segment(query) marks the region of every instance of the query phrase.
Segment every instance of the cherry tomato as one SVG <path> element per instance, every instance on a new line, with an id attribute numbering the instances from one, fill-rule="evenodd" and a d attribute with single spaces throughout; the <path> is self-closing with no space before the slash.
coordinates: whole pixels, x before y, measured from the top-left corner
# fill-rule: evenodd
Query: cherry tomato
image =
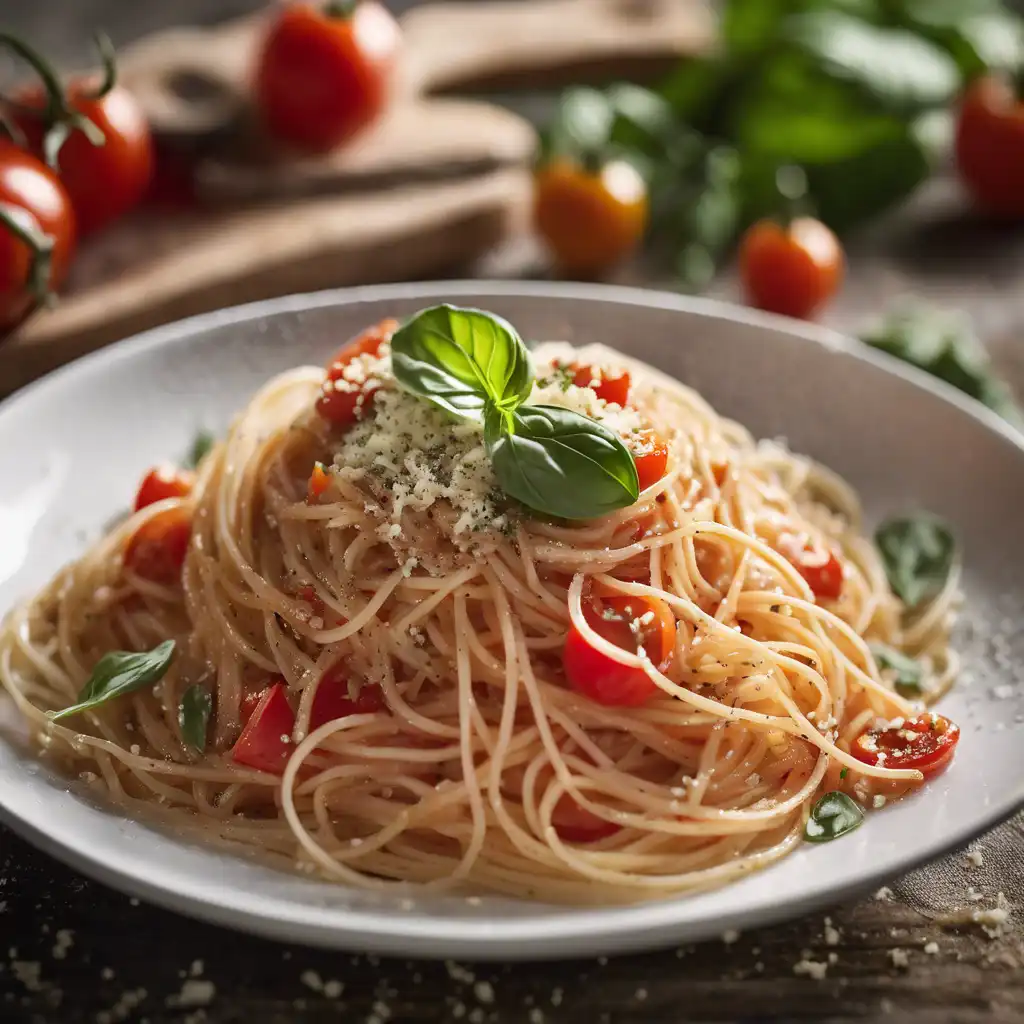
<path id="1" fill-rule="evenodd" d="M 1010 218 L 1024 218 L 1024 106 L 1013 85 L 1008 79 L 995 75 L 981 76 L 969 86 L 962 100 L 956 128 L 955 147 L 956 161 L 960 176 L 975 201 L 988 212 Z"/>
<path id="2" fill-rule="evenodd" d="M 613 374 L 609 371 L 594 369 L 588 366 L 581 366 L 576 369 L 573 382 L 577 387 L 592 387 L 597 397 L 606 402 L 625 407 L 631 382 L 631 377 L 628 371 L 624 371 L 618 374 Z"/>
<path id="3" fill-rule="evenodd" d="M 328 152 L 356 135 L 379 117 L 388 101 L 400 39 L 400 28 L 384 6 L 372 0 L 331 1 L 322 8 L 304 3 L 289 3 L 280 10 L 264 41 L 256 76 L 256 101 L 260 115 L 270 132 L 278 139 L 307 152 Z"/>
<path id="4" fill-rule="evenodd" d="M 74 213 L 67 193 L 57 178 L 41 161 L 4 139 L 0 139 L 0 331 L 6 331 L 17 325 L 50 293 L 54 292 L 63 283 L 74 250 L 76 234 Z"/>
<path id="5" fill-rule="evenodd" d="M 316 404 L 317 414 L 336 427 L 346 427 L 367 414 L 372 406 L 375 387 L 366 387 L 346 380 L 344 375 L 347 367 L 356 358 L 366 355 L 376 355 L 383 344 L 390 340 L 398 325 L 397 320 L 387 319 L 369 328 L 345 345 L 332 357 L 327 366 L 326 377 Z"/>
<path id="6" fill-rule="evenodd" d="M 641 241 L 647 224 L 648 206 L 646 186 L 637 171 L 629 164 L 619 161 L 608 163 L 593 173 L 566 160 L 557 160 L 538 171 L 535 182 L 534 219 L 536 228 L 560 269 L 570 274 L 593 275 L 607 270 L 635 249 Z"/>
<path id="7" fill-rule="evenodd" d="M 142 480 L 135 499 L 134 510 L 138 511 L 147 506 L 169 498 L 185 497 L 190 494 L 194 485 L 195 475 L 190 471 L 178 469 L 172 466 L 161 465 L 150 470 Z"/>
<path id="8" fill-rule="evenodd" d="M 312 503 L 318 500 L 326 491 L 330 483 L 330 477 L 327 471 L 321 462 L 317 461 L 314 466 L 309 478 L 307 490 L 307 502 Z"/>
<path id="9" fill-rule="evenodd" d="M 899 723 L 868 729 L 855 740 L 851 748 L 851 754 L 860 761 L 873 766 L 897 769 L 917 769 L 926 777 L 932 776 L 946 766 L 953 756 L 960 737 L 959 727 L 943 715 L 927 712 Z"/>
<path id="10" fill-rule="evenodd" d="M 314 729 L 330 721 L 356 714 L 369 714 L 384 710 L 385 703 L 382 691 L 379 686 L 364 684 L 360 687 L 355 697 L 351 696 L 348 682 L 343 666 L 339 664 L 328 670 L 319 682 L 310 713 L 310 730 Z"/>
<path id="11" fill-rule="evenodd" d="M 235 762 L 262 771 L 274 774 L 282 774 L 294 747 L 291 737 L 295 722 L 295 716 L 287 697 L 287 688 L 283 682 L 276 682 L 263 691 L 257 704 L 250 714 L 240 736 L 231 751 L 231 757 Z"/>
<path id="12" fill-rule="evenodd" d="M 676 635 L 676 624 L 670 608 L 665 602 L 655 598 L 616 596 L 600 599 L 592 595 L 584 598 L 583 609 L 588 625 L 604 639 L 627 652 L 636 653 L 641 645 L 655 666 L 664 671 L 672 657 Z M 624 665 L 591 646 L 574 624 L 570 629 L 563 651 L 563 666 L 570 685 L 591 699 L 604 705 L 633 706 L 644 703 L 659 690 L 642 669 Z"/>
<path id="13" fill-rule="evenodd" d="M 667 442 L 652 430 L 645 430 L 640 433 L 640 442 L 631 447 L 638 474 L 640 491 L 645 490 L 655 484 L 664 476 L 667 469 L 669 451 Z"/>
<path id="14" fill-rule="evenodd" d="M 124 563 L 133 573 L 155 582 L 172 583 L 180 579 L 191 537 L 191 512 L 179 506 L 170 508 L 158 513 L 142 524 L 128 541 L 124 555 Z"/>
<path id="15" fill-rule="evenodd" d="M 809 544 L 789 535 L 785 535 L 779 539 L 780 551 L 793 565 L 809 585 L 816 598 L 830 600 L 835 600 L 841 595 L 843 584 L 843 566 L 834 551 L 817 549 Z"/>
<path id="16" fill-rule="evenodd" d="M 756 223 L 746 232 L 740 244 L 739 255 L 740 275 L 748 303 L 762 309 L 798 318 L 808 318 L 838 291 L 844 272 L 844 257 L 840 243 L 831 230 L 817 219 L 803 217 L 794 219 L 786 227 L 768 219 Z"/>
<path id="17" fill-rule="evenodd" d="M 552 824 L 557 835 L 565 842 L 583 844 L 596 841 L 614 834 L 621 830 L 621 826 L 600 817 L 582 806 L 566 792 L 557 802 L 552 813 Z"/>

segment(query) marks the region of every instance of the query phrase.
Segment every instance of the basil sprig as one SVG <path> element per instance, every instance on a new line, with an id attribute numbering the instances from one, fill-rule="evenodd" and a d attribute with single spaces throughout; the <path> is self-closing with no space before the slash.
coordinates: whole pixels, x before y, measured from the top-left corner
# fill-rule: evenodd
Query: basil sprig
<path id="1" fill-rule="evenodd" d="M 178 721 L 183 740 L 190 747 L 199 752 L 205 751 L 207 740 L 208 724 L 212 709 L 212 697 L 208 690 L 197 683 L 185 691 L 179 704 L 178 713 Z"/>
<path id="2" fill-rule="evenodd" d="M 854 830 L 862 824 L 864 817 L 863 809 L 852 799 L 840 791 L 832 791 L 824 794 L 814 805 L 804 829 L 804 838 L 811 842 L 827 842 L 841 837 Z"/>
<path id="3" fill-rule="evenodd" d="M 639 495 L 639 482 L 634 459 L 620 438 L 596 420 L 556 406 L 525 406 L 535 381 L 526 346 L 513 327 L 501 318 L 480 310 L 443 305 L 421 311 L 405 323 L 392 337 L 392 370 L 402 388 L 428 400 L 455 416 L 483 422 L 485 442 L 497 480 L 504 492 L 537 512 L 566 519 L 590 519 L 632 504 Z"/>
<path id="4" fill-rule="evenodd" d="M 216 442 L 214 435 L 206 430 L 201 430 L 196 433 L 191 444 L 184 463 L 185 468 L 195 469 L 212 449 Z"/>
<path id="5" fill-rule="evenodd" d="M 878 528 L 875 537 L 892 591 L 911 609 L 927 602 L 938 594 L 952 570 L 956 554 L 956 541 L 949 526 L 939 518 L 927 513 L 915 516 L 888 520 Z"/>
<path id="6" fill-rule="evenodd" d="M 894 684 L 896 691 L 901 695 L 907 697 L 921 696 L 922 692 L 923 668 L 919 662 L 888 645 L 880 643 L 870 643 L 869 647 L 879 667 L 895 673 Z"/>
<path id="7" fill-rule="evenodd" d="M 97 662 L 89 679 L 79 693 L 78 703 L 62 710 L 47 712 L 49 718 L 59 720 L 84 711 L 92 710 L 114 699 L 153 684 L 163 677 L 172 659 L 176 642 L 172 640 L 166 640 L 150 651 L 141 653 L 120 651 L 108 652 Z"/>

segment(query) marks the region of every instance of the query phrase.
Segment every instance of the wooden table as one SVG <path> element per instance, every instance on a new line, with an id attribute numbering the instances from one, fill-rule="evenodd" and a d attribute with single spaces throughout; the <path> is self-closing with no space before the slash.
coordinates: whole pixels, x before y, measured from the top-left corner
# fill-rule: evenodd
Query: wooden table
<path id="1" fill-rule="evenodd" d="M 975 843 L 970 859 L 963 851 L 890 884 L 892 891 L 785 925 L 744 934 L 734 940 L 603 961 L 586 960 L 512 966 L 379 960 L 273 944 L 197 923 L 128 899 L 79 876 L 0 829 L 0 1021 L 181 1024 L 468 1021 L 476 1024 L 598 1022 L 870 1022 L 957 1024 L 1024 1021 L 1024 816 L 1018 816 Z M 862 234 L 851 246 L 852 270 L 848 286 L 826 319 L 842 328 L 853 328 L 895 296 L 912 292 L 971 312 L 1006 372 L 1024 386 L 1024 345 L 1016 340 L 1024 327 L 1024 234 L 990 229 L 967 216 L 953 183 L 939 181 L 924 191 L 907 210 Z M 169 6 L 98 0 L 66 3 L 67 20 L 56 19 L 52 4 L 28 6 L 18 13 L 18 24 L 69 61 L 84 59 L 85 27 L 106 23 L 120 42 L 140 35 L 171 15 Z M 935 920 L 954 908 L 992 908 L 1000 892 L 1010 900 L 1011 918 L 1005 933 L 992 939 L 978 926 L 943 927 Z M 173 16 L 209 20 L 255 6 L 254 0 L 178 0 Z M 519 273 L 533 265 L 529 245 L 501 254 L 491 266 Z M 622 276 L 632 283 L 661 284 L 656 275 L 634 267 Z M 712 292 L 733 297 L 734 283 L 726 276 Z"/>

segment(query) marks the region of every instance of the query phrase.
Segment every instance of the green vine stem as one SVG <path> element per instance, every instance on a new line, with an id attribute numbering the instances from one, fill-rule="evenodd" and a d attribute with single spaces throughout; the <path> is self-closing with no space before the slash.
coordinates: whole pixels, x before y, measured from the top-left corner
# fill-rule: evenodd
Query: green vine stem
<path id="1" fill-rule="evenodd" d="M 343 20 L 347 20 L 352 18 L 358 5 L 358 0 L 331 0 L 324 7 L 324 14 L 328 17 Z"/>
<path id="2" fill-rule="evenodd" d="M 10 203 L 0 203 L 0 223 L 26 246 L 31 255 L 27 285 L 37 304 L 45 304 L 50 298 L 50 282 L 53 246 L 53 238 L 42 230 L 36 219 L 29 211 Z"/>

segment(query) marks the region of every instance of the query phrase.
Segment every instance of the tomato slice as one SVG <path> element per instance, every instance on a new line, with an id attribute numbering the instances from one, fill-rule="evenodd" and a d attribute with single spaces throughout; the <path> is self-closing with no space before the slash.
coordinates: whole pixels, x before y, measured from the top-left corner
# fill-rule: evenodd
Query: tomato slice
<path id="1" fill-rule="evenodd" d="M 382 710 L 385 706 L 383 692 L 379 686 L 363 684 L 354 698 L 350 695 L 348 682 L 342 665 L 338 664 L 327 671 L 319 682 L 310 713 L 310 731 L 330 721 L 356 714 L 369 714 Z"/>
<path id="2" fill-rule="evenodd" d="M 664 476 L 667 469 L 669 451 L 667 442 L 652 430 L 640 431 L 640 441 L 631 447 L 639 479 L 639 485 L 641 492 L 654 485 Z"/>
<path id="3" fill-rule="evenodd" d="M 345 370 L 352 361 L 364 355 L 377 355 L 380 349 L 391 337 L 399 325 L 397 320 L 386 319 L 368 329 L 342 347 L 327 364 L 326 377 L 316 404 L 318 414 L 334 426 L 345 427 L 364 417 L 372 407 L 376 387 L 367 387 L 345 379 Z"/>
<path id="4" fill-rule="evenodd" d="M 580 844 L 590 843 L 617 833 L 621 830 L 621 826 L 601 818 L 589 810 L 583 807 L 567 792 L 557 802 L 552 813 L 552 824 L 557 835 L 565 842 Z"/>
<path id="5" fill-rule="evenodd" d="M 843 583 L 843 571 L 841 562 L 833 551 L 815 548 L 806 540 L 802 543 L 796 538 L 790 535 L 785 535 L 779 539 L 779 550 L 794 566 L 807 582 L 816 598 L 828 600 L 835 600 L 841 595 Z"/>
<path id="6" fill-rule="evenodd" d="M 282 774 L 294 747 L 291 737 L 295 722 L 295 716 L 287 697 L 287 688 L 283 682 L 277 682 L 265 689 L 248 719 L 239 738 L 231 751 L 231 757 L 237 763 L 272 774 Z"/>
<path id="7" fill-rule="evenodd" d="M 182 507 L 173 507 L 157 514 L 143 523 L 129 540 L 125 549 L 124 565 L 140 576 L 155 582 L 172 583 L 180 578 L 191 537 L 191 513 Z"/>
<path id="8" fill-rule="evenodd" d="M 326 491 L 330 483 L 330 476 L 321 462 L 317 461 L 314 465 L 309 478 L 307 489 L 307 502 L 310 503 L 316 502 Z"/>
<path id="9" fill-rule="evenodd" d="M 854 741 L 850 753 L 859 760 L 872 766 L 896 769 L 917 769 L 926 777 L 934 775 L 947 765 L 953 756 L 960 737 L 959 727 L 946 717 L 931 711 L 900 722 L 867 729 Z"/>
<path id="10" fill-rule="evenodd" d="M 164 499 L 184 497 L 190 494 L 194 485 L 195 475 L 191 471 L 181 470 L 169 465 L 162 465 L 151 468 L 143 479 L 137 492 L 133 509 L 137 511 Z"/>
<path id="11" fill-rule="evenodd" d="M 627 401 L 631 380 L 630 373 L 626 370 L 615 376 L 609 371 L 584 365 L 576 368 L 573 380 L 575 386 L 592 388 L 599 399 L 609 403 L 625 406 Z"/>
<path id="12" fill-rule="evenodd" d="M 675 620 L 668 605 L 657 598 L 614 596 L 599 600 L 593 597 L 583 599 L 583 612 L 588 623 L 603 639 L 633 654 L 642 646 L 654 664 L 663 671 L 671 660 L 676 638 Z M 643 703 L 659 691 L 642 669 L 623 665 L 592 646 L 574 625 L 570 627 L 563 651 L 563 666 L 570 685 L 594 701 L 609 706 L 635 706 Z"/>

